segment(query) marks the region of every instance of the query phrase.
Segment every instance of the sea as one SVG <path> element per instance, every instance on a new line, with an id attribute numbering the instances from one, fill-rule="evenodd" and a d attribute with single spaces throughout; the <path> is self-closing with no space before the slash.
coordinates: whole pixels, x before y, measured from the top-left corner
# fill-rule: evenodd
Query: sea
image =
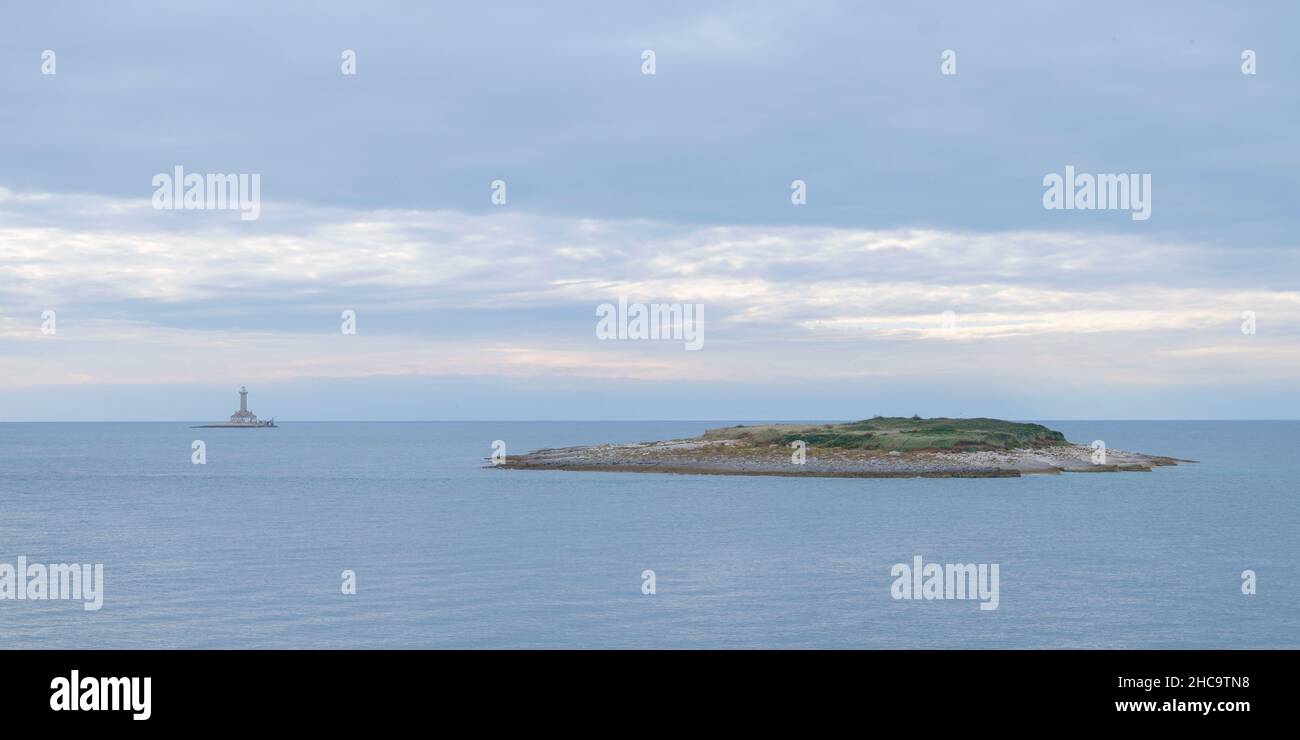
<path id="1" fill-rule="evenodd" d="M 1298 648 L 1300 640 L 1300 421 L 1041 421 L 1074 441 L 1197 461 L 1144 473 L 1097 473 L 998 479 L 833 479 L 507 470 L 490 466 L 495 441 L 507 456 L 545 447 L 686 437 L 738 421 L 283 423 L 276 429 L 191 429 L 187 423 L 0 423 L 0 562 L 103 564 L 102 607 L 93 611 L 75 599 L 0 599 L 0 647 L 23 648 Z M 924 563 L 998 565 L 997 609 L 981 609 L 979 600 L 897 598 L 896 565 Z"/>

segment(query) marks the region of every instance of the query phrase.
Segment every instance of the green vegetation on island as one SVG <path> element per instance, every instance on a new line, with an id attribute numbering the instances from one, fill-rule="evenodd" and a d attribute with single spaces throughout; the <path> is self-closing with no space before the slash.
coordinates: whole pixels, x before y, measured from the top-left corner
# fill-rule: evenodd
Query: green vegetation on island
<path id="1" fill-rule="evenodd" d="M 800 440 L 810 447 L 905 452 L 928 450 L 974 451 L 979 450 L 1003 450 L 1063 446 L 1069 444 L 1064 435 L 1039 424 L 1013 422 L 988 418 L 971 419 L 903 417 L 877 417 L 861 421 L 829 424 L 786 424 L 742 425 L 709 430 L 702 437 L 706 440 L 732 440 L 748 446 L 787 445 Z"/>

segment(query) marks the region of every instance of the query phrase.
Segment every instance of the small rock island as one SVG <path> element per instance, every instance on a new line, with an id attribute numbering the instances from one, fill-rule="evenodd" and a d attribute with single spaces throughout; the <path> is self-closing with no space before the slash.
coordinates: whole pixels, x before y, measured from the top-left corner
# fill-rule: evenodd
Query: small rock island
<path id="1" fill-rule="evenodd" d="M 1029 474 L 1142 471 L 1193 461 L 1107 449 L 1099 446 L 1071 443 L 1060 433 L 1042 425 L 990 419 L 877 417 L 855 422 L 827 424 L 781 424 L 741 425 L 709 430 L 697 438 L 650 442 L 544 449 L 508 458 L 498 466 L 507 469 L 738 475 L 887 478 L 916 477 L 1018 477 Z"/>

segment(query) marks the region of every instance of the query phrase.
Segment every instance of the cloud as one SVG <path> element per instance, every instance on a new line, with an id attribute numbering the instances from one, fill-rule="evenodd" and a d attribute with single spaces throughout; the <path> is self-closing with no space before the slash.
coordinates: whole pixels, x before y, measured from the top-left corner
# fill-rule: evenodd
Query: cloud
<path id="1" fill-rule="evenodd" d="M 671 389 L 641 408 L 667 415 L 672 392 L 691 416 L 709 407 L 730 384 L 757 383 L 752 397 L 799 410 L 812 385 L 956 399 L 1031 393 L 1055 413 L 1090 414 L 1100 400 L 1154 414 L 1153 386 L 1175 389 L 1158 401 L 1173 415 L 1227 389 L 1254 387 L 1269 414 L 1279 392 L 1296 408 L 1299 246 L 1293 182 L 1300 155 L 1292 131 L 1300 113 L 1294 7 L 1281 3 L 1243 13 L 1205 3 L 1176 14 L 1112 0 L 1056 8 L 940 2 L 919 9 L 821 1 L 788 6 L 665 1 L 649 6 L 610 3 L 320 7 L 302 2 L 80 8 L 75 16 L 36 3 L 14 8 L 0 25 L 0 96 L 17 115 L 1 117 L 0 242 L 0 403 L 26 397 L 13 389 L 58 385 L 50 408 L 77 388 L 135 388 L 128 410 L 147 402 L 153 383 L 337 381 L 356 393 L 383 378 L 468 377 L 532 384 Z M 671 343 L 599 342 L 593 332 L 595 305 L 616 299 L 706 304 L 705 349 L 690 353 Z M 1151 173 L 1153 218 L 1137 224 L 1126 213 L 1043 210 L 1041 179 L 1071 163 L 1083 171 Z M 149 178 L 179 164 L 192 172 L 260 173 L 262 218 L 242 223 L 235 212 L 155 212 Z M 348 338 L 337 331 L 343 309 L 358 311 L 360 334 Z M 1259 51 L 1259 75 L 1239 74 L 1242 47 Z M 490 206 L 489 182 L 508 181 L 509 206 Z M 58 75 L 40 75 L 38 52 L 57 50 Z M 357 51 L 359 74 L 339 74 L 340 50 Z M 958 75 L 939 75 L 941 50 L 957 51 Z M 791 180 L 808 182 L 807 206 L 789 204 Z M 645 48 L 658 52 L 656 76 L 639 73 Z M 39 332 L 44 310 L 57 311 L 58 335 Z M 1240 332 L 1243 310 L 1257 312 L 1258 334 Z"/>
<path id="2" fill-rule="evenodd" d="M 342 6 L 325 10 L 307 3 L 223 3 L 173 7 L 85 8 L 74 17 L 37 3 L 12 8 L 0 29 L 0 95 L 17 115 L 0 118 L 0 138 L 20 144 L 0 150 L 0 169 L 9 188 L 133 197 L 152 174 L 182 164 L 194 171 L 262 173 L 267 196 L 314 206 L 484 211 L 490 181 L 506 178 L 518 205 L 564 218 L 653 219 L 698 225 L 799 223 L 850 228 L 937 228 L 952 232 L 1058 229 L 1295 248 L 1293 121 L 1300 117 L 1296 50 L 1289 37 L 1296 8 L 1277 3 L 1244 13 L 1200 3 L 1177 14 L 1114 1 L 1047 9 L 949 2 L 895 8 L 859 3 L 758 4 L 753 2 L 549 5 L 512 1 L 486 7 Z M 1044 213 L 1039 202 L 1041 177 L 1070 163 L 1084 171 L 1152 173 L 1156 189 L 1153 219 L 1137 228 L 1123 213 Z M 35 38 L 60 54 L 59 74 L 41 76 Z M 1240 75 L 1238 54 L 1247 43 L 1260 52 L 1260 75 Z M 809 182 L 808 208 L 788 207 L 788 186 L 795 177 Z M 349 80 L 339 74 L 340 50 L 357 50 L 360 73 Z M 939 75 L 939 53 L 948 48 L 959 53 L 958 76 Z M 641 51 L 658 50 L 658 75 L 640 75 Z M 92 127 L 79 112 L 96 111 Z"/>
<path id="3" fill-rule="evenodd" d="M 349 210 L 267 202 L 265 222 L 240 222 L 235 213 L 167 212 L 106 197 L 10 193 L 0 204 L 0 339 L 5 385 L 217 382 L 230 378 L 276 380 L 404 375 L 479 375 L 693 380 L 950 376 L 953 366 L 970 373 L 1049 373 L 1071 383 L 1195 379 L 1249 357 L 1249 366 L 1231 369 L 1236 382 L 1300 371 L 1293 345 L 1300 320 L 1300 291 L 1266 287 L 1278 259 L 1225 261 L 1221 249 L 1152 239 L 1045 232 L 956 232 L 928 229 L 859 230 L 827 227 L 694 226 L 637 220 L 572 219 L 515 211 L 472 213 L 443 210 Z M 621 296 L 640 302 L 704 303 L 706 350 L 688 353 L 670 342 L 600 342 L 594 337 L 595 306 Z M 359 314 L 358 336 L 340 334 L 340 313 L 347 308 Z M 1239 328 L 1243 309 L 1257 312 L 1261 333 L 1244 337 Z M 58 335 L 40 334 L 40 313 L 57 311 Z M 954 312 L 954 328 L 944 326 L 944 311 Z"/>

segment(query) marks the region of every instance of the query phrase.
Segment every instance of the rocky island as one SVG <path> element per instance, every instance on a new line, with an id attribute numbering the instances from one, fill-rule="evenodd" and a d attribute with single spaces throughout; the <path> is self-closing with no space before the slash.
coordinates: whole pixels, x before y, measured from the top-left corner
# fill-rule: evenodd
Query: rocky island
<path id="1" fill-rule="evenodd" d="M 1028 474 L 1141 471 L 1193 461 L 1107 449 L 1096 443 L 1090 445 L 1071 443 L 1060 433 L 1042 425 L 985 418 L 972 419 L 876 417 L 868 420 L 831 424 L 782 424 L 742 425 L 709 430 L 697 438 L 625 444 L 612 444 L 546 449 L 509 457 L 497 467 L 509 469 L 738 475 L 887 478 L 908 477 L 1017 477 Z"/>

